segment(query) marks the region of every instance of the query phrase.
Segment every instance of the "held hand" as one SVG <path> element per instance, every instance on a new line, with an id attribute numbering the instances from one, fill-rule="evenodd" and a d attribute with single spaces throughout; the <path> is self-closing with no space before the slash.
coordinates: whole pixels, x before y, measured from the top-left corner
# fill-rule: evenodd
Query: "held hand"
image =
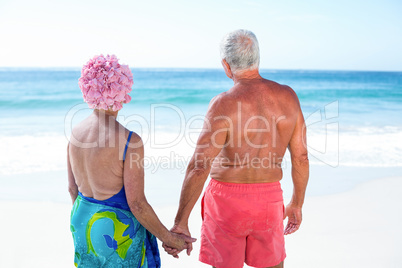
<path id="1" fill-rule="evenodd" d="M 284 220 L 287 216 L 288 218 L 288 222 L 286 227 L 284 231 L 284 235 L 292 234 L 298 230 L 301 224 L 302 220 L 302 211 L 301 207 L 297 207 L 291 203 L 286 206 L 284 217 Z"/>
<path id="2" fill-rule="evenodd" d="M 196 241 L 196 239 L 192 238 L 191 239 L 191 235 L 188 229 L 188 226 L 182 227 L 175 225 L 171 230 L 171 232 L 181 235 L 181 236 L 186 238 L 186 243 L 187 255 L 191 256 L 190 255 L 190 254 L 192 250 L 192 243 Z M 182 251 L 182 249 L 180 250 L 176 248 L 170 247 L 168 244 L 164 243 L 162 245 L 166 252 L 176 258 L 179 258 L 178 254 Z"/>
<path id="3" fill-rule="evenodd" d="M 167 247 L 169 247 L 179 251 L 181 251 L 185 249 L 188 249 L 190 244 L 196 241 L 196 239 L 192 238 L 189 236 L 188 236 L 181 234 L 170 232 L 170 239 L 165 243 Z"/>

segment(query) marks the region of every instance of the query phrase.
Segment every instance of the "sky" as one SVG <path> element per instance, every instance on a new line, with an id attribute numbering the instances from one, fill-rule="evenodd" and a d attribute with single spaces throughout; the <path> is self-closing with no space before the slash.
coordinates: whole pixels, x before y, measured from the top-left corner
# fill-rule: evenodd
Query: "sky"
<path id="1" fill-rule="evenodd" d="M 0 0 L 0 67 L 80 67 L 94 55 L 103 54 L 116 54 L 120 61 L 134 68 L 221 68 L 219 52 L 219 43 L 226 33 L 241 28 L 253 31 L 259 40 L 261 54 L 260 67 L 266 69 L 341 70 L 402 71 L 402 0 L 339 0 L 335 1 L 315 0 L 247 0 L 207 0 L 199 1 L 177 0 L 73 0 L 65 1 L 43 0 Z"/>

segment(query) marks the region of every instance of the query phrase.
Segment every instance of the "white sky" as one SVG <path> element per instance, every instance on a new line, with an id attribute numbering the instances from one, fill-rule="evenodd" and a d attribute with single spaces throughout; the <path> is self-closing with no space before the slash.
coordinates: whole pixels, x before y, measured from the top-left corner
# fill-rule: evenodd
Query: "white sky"
<path id="1" fill-rule="evenodd" d="M 254 32 L 259 40 L 261 53 L 261 68 L 278 69 L 378 70 L 393 70 L 402 71 L 402 0 L 339 0 L 335 1 L 315 0 L 248 0 L 205 0 L 201 1 L 181 0 L 107 0 L 71 0 L 67 1 L 45 0 L 0 0 L 0 67 L 20 67 L 80 67 L 92 56 L 98 54 L 116 54 L 121 61 L 133 67 L 169 67 L 220 68 L 219 43 L 225 33 L 240 28 L 248 29 Z"/>

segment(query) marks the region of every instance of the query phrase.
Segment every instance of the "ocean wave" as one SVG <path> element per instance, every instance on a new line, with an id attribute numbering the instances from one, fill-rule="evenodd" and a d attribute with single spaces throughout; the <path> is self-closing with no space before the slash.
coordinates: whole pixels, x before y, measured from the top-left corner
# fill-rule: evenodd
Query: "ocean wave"
<path id="1" fill-rule="evenodd" d="M 402 167 L 402 127 L 387 126 L 382 128 L 376 127 L 362 127 L 338 131 L 331 129 L 327 132 L 313 131 L 308 132 L 308 147 L 311 165 L 327 165 L 332 167 L 343 166 L 368 167 Z M 43 133 L 39 135 L 32 135 L 0 136 L 0 141 L 2 152 L 7 152 L 0 155 L 0 175 L 21 174 L 43 171 L 65 170 L 66 148 L 68 141 L 68 137 L 55 133 Z M 191 137 L 175 131 L 165 132 L 159 131 L 156 136 L 151 136 L 148 132 L 143 134 L 143 138 L 146 149 L 146 156 L 154 158 L 161 157 L 168 157 L 173 151 L 177 157 L 189 160 L 194 150 L 198 134 L 193 132 Z M 291 163 L 288 152 L 285 157 L 286 163 Z M 285 168 L 291 166 L 287 164 Z"/>

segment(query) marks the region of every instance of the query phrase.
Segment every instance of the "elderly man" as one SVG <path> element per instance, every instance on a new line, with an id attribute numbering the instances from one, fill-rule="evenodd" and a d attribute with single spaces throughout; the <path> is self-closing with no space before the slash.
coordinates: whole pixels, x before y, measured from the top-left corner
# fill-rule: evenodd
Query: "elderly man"
<path id="1" fill-rule="evenodd" d="M 302 207 L 309 175 L 309 164 L 306 146 L 306 128 L 298 97 L 290 87 L 262 78 L 259 73 L 259 47 L 255 34 L 246 30 L 237 30 L 226 35 L 221 44 L 222 64 L 227 76 L 234 81 L 234 86 L 229 90 L 213 98 L 210 104 L 203 129 L 198 140 L 195 152 L 188 166 L 182 189 L 179 208 L 172 231 L 190 236 L 188 225 L 189 216 L 203 189 L 204 184 L 210 174 L 211 180 L 205 191 L 202 201 L 202 218 L 200 261 L 218 268 L 232 268 L 243 267 L 244 263 L 256 267 L 282 267 L 285 258 L 284 235 L 293 233 L 299 229 L 302 219 Z M 287 147 L 291 156 L 294 191 L 290 202 L 284 210 L 281 186 L 282 172 L 281 163 Z M 177 251 L 164 246 L 166 251 L 177 257 Z M 284 231 L 283 221 L 287 216 L 288 222 Z"/>

